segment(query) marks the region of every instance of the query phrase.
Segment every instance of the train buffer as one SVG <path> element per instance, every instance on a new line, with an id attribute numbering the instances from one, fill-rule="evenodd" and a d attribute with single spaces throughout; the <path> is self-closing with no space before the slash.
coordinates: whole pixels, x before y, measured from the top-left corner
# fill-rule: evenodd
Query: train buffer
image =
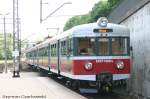
<path id="1" fill-rule="evenodd" d="M 86 97 L 82 96 L 75 92 L 56 82 L 50 78 L 48 77 L 43 77 L 37 76 L 35 77 L 35 74 L 30 72 L 24 73 L 21 72 L 20 75 L 22 76 L 19 78 L 14 78 L 12 77 L 12 73 L 2 74 L 0 74 L 0 99 L 86 99 Z M 34 77 L 31 77 L 33 76 L 34 74 Z M 26 76 L 27 74 L 28 76 Z M 30 74 L 31 76 L 29 76 Z"/>

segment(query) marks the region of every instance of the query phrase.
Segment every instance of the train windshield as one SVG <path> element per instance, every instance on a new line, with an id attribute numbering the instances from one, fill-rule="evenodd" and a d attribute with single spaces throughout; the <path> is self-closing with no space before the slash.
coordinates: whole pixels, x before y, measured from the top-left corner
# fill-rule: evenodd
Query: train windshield
<path id="1" fill-rule="evenodd" d="M 95 38 L 78 38 L 78 55 L 95 55 L 95 42 L 96 42 Z"/>
<path id="2" fill-rule="evenodd" d="M 77 38 L 77 45 L 78 49 L 77 47 L 78 51 L 77 49 L 78 53 L 77 51 L 78 54 L 76 55 L 83 56 L 106 56 L 110 55 L 108 56 L 113 55 L 128 55 L 129 53 L 129 39 L 126 37 L 106 37 L 108 38 L 104 37 L 105 38 L 101 37 L 100 38 L 96 37 L 95 38 L 93 37 L 89 38 L 85 37 L 87 38 Z"/>
<path id="3" fill-rule="evenodd" d="M 98 55 L 109 55 L 109 38 L 99 38 L 98 41 Z"/>
<path id="4" fill-rule="evenodd" d="M 128 45 L 127 42 L 128 41 L 127 38 L 123 38 L 120 37 L 116 38 L 112 38 L 111 43 L 112 41 L 112 54 L 114 55 L 127 54 L 128 51 L 127 50 L 128 47 L 126 46 Z"/>

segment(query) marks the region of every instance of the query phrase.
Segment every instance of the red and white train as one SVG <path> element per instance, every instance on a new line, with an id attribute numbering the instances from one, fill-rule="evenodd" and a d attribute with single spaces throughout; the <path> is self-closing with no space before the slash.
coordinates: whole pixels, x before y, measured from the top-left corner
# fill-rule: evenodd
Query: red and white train
<path id="1" fill-rule="evenodd" d="M 127 27 L 120 25 L 109 23 L 108 22 L 106 18 L 102 17 L 95 23 L 84 24 L 82 25 L 76 26 L 69 30 L 51 38 L 50 38 L 43 42 L 31 48 L 30 48 L 26 51 L 27 63 L 32 66 L 38 68 L 57 74 L 66 78 L 70 79 L 70 84 L 74 87 L 83 87 L 83 85 L 95 87 L 99 89 L 103 88 L 107 89 L 107 90 L 111 88 L 114 81 L 127 80 L 130 76 L 130 35 L 129 30 Z"/>

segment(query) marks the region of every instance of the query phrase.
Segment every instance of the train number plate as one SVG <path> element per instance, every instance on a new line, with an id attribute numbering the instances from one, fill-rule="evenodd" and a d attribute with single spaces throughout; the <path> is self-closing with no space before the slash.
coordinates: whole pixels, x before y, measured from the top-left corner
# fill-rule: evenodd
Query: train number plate
<path id="1" fill-rule="evenodd" d="M 113 60 L 107 59 L 98 59 L 97 58 L 96 63 L 113 63 Z"/>

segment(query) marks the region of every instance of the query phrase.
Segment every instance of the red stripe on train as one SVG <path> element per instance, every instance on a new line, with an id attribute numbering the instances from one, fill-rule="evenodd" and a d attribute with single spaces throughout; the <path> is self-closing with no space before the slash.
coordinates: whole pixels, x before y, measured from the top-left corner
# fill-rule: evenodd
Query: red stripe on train
<path id="1" fill-rule="evenodd" d="M 98 60 L 74 60 L 73 63 L 73 68 L 72 73 L 76 75 L 83 75 L 88 74 L 86 75 L 93 74 L 98 74 L 102 72 L 109 72 L 113 74 L 126 74 L 130 73 L 130 60 L 128 59 L 102 59 Z M 123 61 L 125 66 L 124 69 L 121 70 L 117 69 L 116 64 L 116 63 L 118 60 L 121 61 Z M 86 70 L 84 66 L 87 61 L 92 63 L 93 65 L 93 69 L 91 70 Z"/>

